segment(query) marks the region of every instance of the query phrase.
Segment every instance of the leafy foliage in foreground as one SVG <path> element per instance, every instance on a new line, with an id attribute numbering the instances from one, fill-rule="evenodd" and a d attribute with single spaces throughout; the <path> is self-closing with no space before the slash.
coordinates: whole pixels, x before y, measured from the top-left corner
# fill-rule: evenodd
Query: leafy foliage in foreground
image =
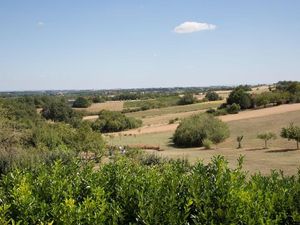
<path id="1" fill-rule="evenodd" d="M 41 165 L 37 168 L 22 171 L 16 170 L 2 177 L 0 185 L 0 223 L 4 224 L 11 219 L 22 224 L 43 224 L 47 223 L 60 224 L 292 224 L 300 221 L 300 171 L 298 176 L 287 177 L 275 171 L 269 176 L 255 175 L 247 178 L 245 173 L 241 170 L 241 158 L 237 169 L 229 169 L 226 161 L 221 157 L 215 157 L 208 166 L 200 162 L 191 167 L 184 161 L 161 162 L 157 164 L 143 165 L 140 161 L 124 158 L 102 166 L 97 171 L 93 170 L 92 165 L 83 165 L 78 162 L 74 162 L 64 165 L 59 161 L 51 166 Z"/>

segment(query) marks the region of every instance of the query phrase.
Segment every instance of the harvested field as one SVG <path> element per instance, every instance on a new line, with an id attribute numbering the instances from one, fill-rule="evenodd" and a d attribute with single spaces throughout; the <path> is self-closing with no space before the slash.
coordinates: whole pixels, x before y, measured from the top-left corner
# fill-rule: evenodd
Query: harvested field
<path id="1" fill-rule="evenodd" d="M 149 117 L 159 116 L 167 114 L 173 114 L 178 113 L 195 111 L 202 110 L 210 108 L 214 108 L 217 107 L 223 103 L 225 101 L 212 101 L 214 102 L 195 103 L 197 104 L 184 105 L 168 107 L 143 111 L 135 112 L 131 113 L 127 113 L 126 115 L 138 118 L 142 118 Z"/>
<path id="2" fill-rule="evenodd" d="M 264 86 L 253 87 L 251 93 L 259 94 L 265 92 L 269 92 L 269 86 L 268 85 L 264 85 Z"/>
<path id="3" fill-rule="evenodd" d="M 234 114 L 222 116 L 219 117 L 221 120 L 226 122 L 231 121 L 246 119 L 261 117 L 268 116 L 285 113 L 287 112 L 291 112 L 300 110 L 300 103 L 296 103 L 298 104 L 293 104 L 283 105 L 266 108 L 253 110 L 249 110 L 241 112 L 238 114 Z"/>
<path id="4" fill-rule="evenodd" d="M 296 104 L 282 105 L 268 108 L 253 110 L 249 110 L 241 112 L 238 114 L 234 114 L 221 116 L 219 117 L 222 121 L 226 122 L 240 120 L 255 118 L 268 116 L 272 116 L 288 112 L 299 111 L 300 109 L 300 103 Z M 122 133 L 131 134 L 140 134 L 155 133 L 173 131 L 177 128 L 178 124 L 173 124 L 163 123 L 165 124 L 160 123 L 156 123 L 152 125 L 148 125 L 141 128 L 122 132 Z M 201 111 L 197 112 L 201 114 Z"/>
<path id="5" fill-rule="evenodd" d="M 264 174 L 268 174 L 271 169 L 281 169 L 287 174 L 295 174 L 300 164 L 300 151 L 295 149 L 296 145 L 294 141 L 290 141 L 280 138 L 280 129 L 291 122 L 300 125 L 300 108 L 293 108 L 299 110 L 279 113 L 272 114 L 268 113 L 263 116 L 242 119 L 242 117 L 236 120 L 227 120 L 231 133 L 231 137 L 211 150 L 205 150 L 202 148 L 177 148 L 173 146 L 171 140 L 176 124 L 169 125 L 172 129 L 164 129 L 152 126 L 151 130 L 156 128 L 155 132 L 144 133 L 140 132 L 140 135 L 122 136 L 119 138 L 115 137 L 113 141 L 116 144 L 129 144 L 158 145 L 163 151 L 158 154 L 164 157 L 177 158 L 185 158 L 192 162 L 199 160 L 203 160 L 205 162 L 209 162 L 210 158 L 215 155 L 224 155 L 231 165 L 235 165 L 237 158 L 241 155 L 245 155 L 245 161 L 244 168 L 252 173 L 261 171 Z M 263 145 L 263 141 L 256 138 L 258 133 L 268 131 L 276 133 L 278 138 L 274 141 L 270 141 L 269 145 L 270 149 L 262 149 Z M 236 136 L 244 134 L 243 149 L 237 150 Z M 299 107 L 300 104 L 293 105 L 285 105 L 288 110 L 290 106 Z M 160 132 L 156 132 L 160 129 Z"/>
<path id="6" fill-rule="evenodd" d="M 124 110 L 123 109 L 124 101 L 106 101 L 108 102 L 100 103 L 95 103 L 90 106 L 91 107 L 85 108 L 74 108 L 75 110 L 86 111 L 88 113 L 97 113 L 101 111 L 102 110 L 120 111 Z"/>
<path id="7" fill-rule="evenodd" d="M 227 99 L 229 95 L 232 90 L 219 90 L 221 91 L 216 91 L 217 94 L 221 97 L 226 100 Z"/>
<path id="8" fill-rule="evenodd" d="M 169 120 L 176 118 L 183 118 L 190 115 L 202 112 L 209 108 L 215 108 L 217 107 L 225 101 L 215 101 L 213 102 L 209 102 L 193 104 L 189 105 L 175 106 L 163 108 L 149 110 L 130 113 L 126 113 L 126 116 L 138 118 L 143 120 L 143 124 L 145 125 L 160 124 L 164 124 L 169 122 Z M 87 120 L 95 120 L 99 117 L 96 115 L 89 115 L 91 116 L 86 116 L 82 119 Z"/>

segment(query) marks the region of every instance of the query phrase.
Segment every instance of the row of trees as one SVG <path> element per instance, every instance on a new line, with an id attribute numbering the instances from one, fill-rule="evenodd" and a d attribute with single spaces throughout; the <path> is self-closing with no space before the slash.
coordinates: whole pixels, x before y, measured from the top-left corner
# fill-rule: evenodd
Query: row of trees
<path id="1" fill-rule="evenodd" d="M 290 140 L 294 140 L 296 143 L 297 150 L 298 148 L 299 150 L 300 134 L 300 127 L 295 125 L 292 123 L 290 123 L 290 125 L 281 129 L 280 136 L 283 138 Z M 275 133 L 271 132 L 265 132 L 257 135 L 257 138 L 263 140 L 264 142 L 264 149 L 267 149 L 268 147 L 268 142 L 273 139 L 274 141 L 277 137 L 277 135 Z M 237 139 L 238 145 L 238 149 L 242 148 L 241 142 L 242 142 L 244 136 L 238 136 Z"/>
<path id="2" fill-rule="evenodd" d="M 235 103 L 239 105 L 243 109 L 253 108 L 263 106 L 265 107 L 270 104 L 280 105 L 281 104 L 300 102 L 300 82 L 286 81 L 278 82 L 275 86 L 275 90 L 271 90 L 270 92 L 265 92 L 258 94 L 250 94 L 247 89 L 244 88 L 244 86 L 240 86 L 234 89 L 230 94 L 227 100 L 227 106 Z"/>

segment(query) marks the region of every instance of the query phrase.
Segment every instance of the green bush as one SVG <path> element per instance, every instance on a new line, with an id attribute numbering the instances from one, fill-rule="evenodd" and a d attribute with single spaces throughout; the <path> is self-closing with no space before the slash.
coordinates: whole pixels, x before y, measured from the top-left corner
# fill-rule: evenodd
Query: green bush
<path id="1" fill-rule="evenodd" d="M 227 103 L 228 105 L 237 104 L 242 108 L 240 109 L 246 109 L 251 108 L 252 104 L 252 100 L 250 94 L 246 92 L 243 88 L 236 88 L 230 93 L 228 98 L 227 99 Z"/>
<path id="2" fill-rule="evenodd" d="M 142 121 L 134 118 L 132 117 L 128 117 L 121 113 L 112 111 L 111 111 L 104 110 L 99 113 L 99 117 L 92 125 L 93 130 L 105 133 L 106 132 L 117 132 L 129 129 L 132 129 L 140 127 L 142 125 Z"/>
<path id="3" fill-rule="evenodd" d="M 238 104 L 234 103 L 231 105 L 227 106 L 227 108 L 226 109 L 229 114 L 237 114 L 241 109 L 241 108 Z"/>
<path id="4" fill-rule="evenodd" d="M 101 103 L 105 102 L 105 98 L 101 96 L 93 96 L 91 99 L 93 103 Z"/>
<path id="5" fill-rule="evenodd" d="M 185 94 L 183 97 L 182 96 L 178 102 L 178 105 L 184 105 L 193 104 L 197 102 L 197 100 L 192 93 L 187 93 L 189 94 Z"/>
<path id="6" fill-rule="evenodd" d="M 214 143 L 219 143 L 223 141 L 229 137 L 229 129 L 227 125 L 218 119 L 217 119 L 210 115 L 206 114 L 199 114 L 185 119 L 180 123 L 175 132 L 173 136 L 173 141 L 175 145 L 182 147 L 192 147 L 203 146 L 203 139 L 210 139 Z"/>
<path id="7" fill-rule="evenodd" d="M 205 98 L 209 101 L 214 101 L 222 99 L 221 98 L 217 93 L 213 91 L 210 91 L 206 93 Z"/>
<path id="8" fill-rule="evenodd" d="M 203 147 L 206 149 L 211 149 L 213 143 L 211 143 L 213 142 L 208 139 L 204 139 L 203 142 Z"/>
<path id="9" fill-rule="evenodd" d="M 298 224 L 300 220 L 300 197 L 299 193 L 300 181 L 299 174 L 291 177 L 285 176 L 278 172 L 274 171 L 268 177 L 260 174 L 249 176 L 241 169 L 242 159 L 240 159 L 237 168 L 231 169 L 223 157 L 217 156 L 208 165 L 198 162 L 192 166 L 183 161 L 176 161 L 160 162 L 155 156 L 144 164 L 134 160 L 122 158 L 114 162 L 102 165 L 97 170 L 93 169 L 93 164 L 83 164 L 77 161 L 64 164 L 60 161 L 50 165 L 42 164 L 34 168 L 14 171 L 1 177 L 0 184 L 0 193 L 1 201 L 0 224 L 13 224 L 12 220 L 21 224 L 66 224 L 71 225 L 84 224 L 88 225 L 101 224 L 198 224 L 268 224 L 276 225 L 285 224 Z"/>
<path id="10" fill-rule="evenodd" d="M 87 99 L 83 97 L 79 97 L 74 101 L 73 106 L 75 108 L 89 108 L 87 107 L 91 106 L 91 102 Z"/>
<path id="11" fill-rule="evenodd" d="M 81 119 L 81 115 L 72 109 L 65 101 L 66 100 L 54 100 L 47 105 L 45 105 L 41 112 L 42 115 L 45 119 L 50 120 L 57 122 L 62 122 L 71 123 L 77 118 Z"/>

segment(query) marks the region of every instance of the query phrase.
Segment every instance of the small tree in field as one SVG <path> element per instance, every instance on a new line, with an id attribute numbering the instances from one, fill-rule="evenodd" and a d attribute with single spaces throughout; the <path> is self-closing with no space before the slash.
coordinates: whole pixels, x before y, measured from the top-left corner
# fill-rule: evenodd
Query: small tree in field
<path id="1" fill-rule="evenodd" d="M 213 101 L 220 100 L 221 99 L 219 95 L 215 92 L 214 91 L 210 91 L 206 93 L 205 98 L 209 99 L 207 100 L 209 101 Z"/>
<path id="2" fill-rule="evenodd" d="M 238 145 L 237 149 L 241 149 L 242 147 L 241 143 L 243 139 L 244 136 L 237 136 L 237 139 Z"/>
<path id="3" fill-rule="evenodd" d="M 273 139 L 273 140 L 277 138 L 276 136 L 277 135 L 271 132 L 266 132 L 264 133 L 258 134 L 257 137 L 259 139 L 264 140 L 264 149 L 267 149 L 268 147 L 268 141 L 272 139 Z"/>
<path id="4" fill-rule="evenodd" d="M 83 97 L 79 97 L 74 101 L 73 106 L 73 107 L 78 108 L 88 108 L 91 104 L 91 102 L 87 99 Z"/>
<path id="5" fill-rule="evenodd" d="M 292 122 L 288 127 L 284 128 L 282 128 L 281 133 L 281 137 L 286 138 L 289 140 L 295 140 L 297 145 L 297 149 L 299 149 L 300 135 L 300 128 L 299 126 L 295 126 Z"/>

